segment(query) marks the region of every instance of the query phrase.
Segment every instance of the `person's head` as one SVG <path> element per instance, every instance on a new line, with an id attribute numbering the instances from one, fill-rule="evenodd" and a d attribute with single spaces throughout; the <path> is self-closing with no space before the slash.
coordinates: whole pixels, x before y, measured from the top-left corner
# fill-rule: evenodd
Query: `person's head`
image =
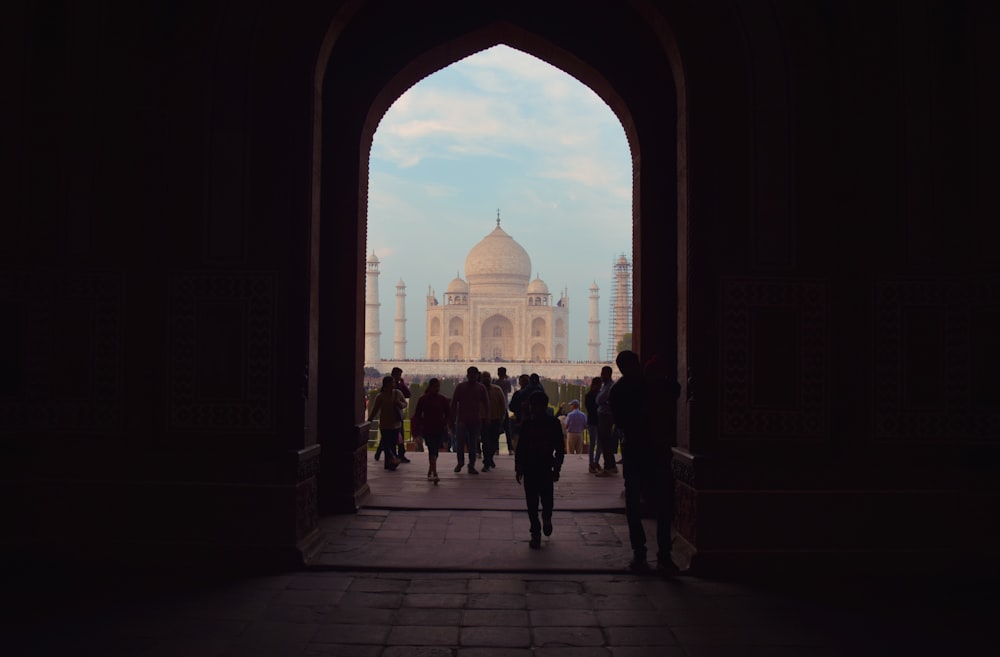
<path id="1" fill-rule="evenodd" d="M 591 383 L 591 388 L 592 390 L 600 388 L 604 380 L 600 377 L 593 377 Z"/>
<path id="2" fill-rule="evenodd" d="M 546 393 L 542 391 L 535 391 L 529 398 L 529 406 L 530 412 L 534 415 L 544 414 L 548 406 L 549 399 Z"/>
<path id="3" fill-rule="evenodd" d="M 640 360 L 638 354 L 630 350 L 624 350 L 619 353 L 616 358 L 616 364 L 624 376 L 642 375 L 642 370 Z"/>
<path id="4" fill-rule="evenodd" d="M 570 401 L 570 406 L 571 410 L 578 410 L 580 407 L 580 402 L 575 399 Z"/>
<path id="5" fill-rule="evenodd" d="M 480 376 L 481 376 L 480 382 L 488 386 L 491 384 L 492 378 L 488 371 L 483 371 Z"/>
<path id="6" fill-rule="evenodd" d="M 474 366 L 467 367 L 467 380 L 475 382 L 479 380 L 479 372 L 478 368 Z"/>
<path id="7" fill-rule="evenodd" d="M 540 378 L 538 374 L 536 373 L 531 373 L 529 377 L 530 384 L 535 385 L 539 385 L 540 383 Z"/>
<path id="8" fill-rule="evenodd" d="M 426 390 L 426 394 L 438 394 L 440 389 L 440 380 L 437 378 L 431 378 L 428 383 Z"/>
<path id="9" fill-rule="evenodd" d="M 400 379 L 403 373 L 402 369 L 398 367 L 393 367 L 391 371 L 391 377 L 396 380 Z"/>
<path id="10" fill-rule="evenodd" d="M 523 388 L 529 385 L 530 381 L 529 375 L 525 374 L 521 374 L 518 378 L 518 383 L 519 387 Z"/>
<path id="11" fill-rule="evenodd" d="M 497 377 L 498 379 L 502 379 L 507 378 L 507 371 L 505 367 L 499 367 L 497 371 Z"/>
<path id="12" fill-rule="evenodd" d="M 603 366 L 601 370 L 601 379 L 604 381 L 610 381 L 612 377 L 612 368 L 609 366 Z"/>
<path id="13" fill-rule="evenodd" d="M 386 376 L 382 378 L 382 383 L 381 390 L 384 392 L 393 389 L 395 385 L 395 381 L 392 376 Z"/>

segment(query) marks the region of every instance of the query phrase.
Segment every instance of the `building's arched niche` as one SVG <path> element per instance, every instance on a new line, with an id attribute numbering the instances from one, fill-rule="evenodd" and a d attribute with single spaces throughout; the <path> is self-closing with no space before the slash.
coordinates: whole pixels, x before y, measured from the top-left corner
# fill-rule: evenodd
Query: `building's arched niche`
<path id="1" fill-rule="evenodd" d="M 531 323 L 531 337 L 545 337 L 547 328 L 546 322 L 543 318 L 534 318 Z"/>
<path id="2" fill-rule="evenodd" d="M 544 345 L 540 343 L 535 343 L 531 349 L 531 361 L 542 361 L 546 359 L 546 351 Z"/>
<path id="3" fill-rule="evenodd" d="M 565 344 L 556 344 L 554 352 L 554 356 L 556 360 L 567 360 L 567 352 Z"/>
<path id="4" fill-rule="evenodd" d="M 556 319 L 554 324 L 556 337 L 562 338 L 566 338 L 566 322 L 561 318 Z"/>
<path id="5" fill-rule="evenodd" d="M 449 359 L 456 360 L 460 360 L 465 358 L 463 345 L 459 342 L 452 342 L 449 347 Z"/>
<path id="6" fill-rule="evenodd" d="M 464 335 L 464 320 L 459 317 L 454 317 L 449 320 L 449 336 L 459 336 Z"/>
<path id="7" fill-rule="evenodd" d="M 441 321 L 437 316 L 431 319 L 429 331 L 431 336 L 439 336 L 441 331 Z"/>
<path id="8" fill-rule="evenodd" d="M 514 325 L 510 319 L 502 315 L 497 314 L 489 317 L 483 322 L 480 333 L 481 343 L 481 358 L 487 360 L 501 360 L 505 358 L 513 358 L 514 352 Z"/>
<path id="9" fill-rule="evenodd" d="M 430 345 L 428 358 L 432 359 L 440 359 L 440 346 L 438 342 L 434 342 Z"/>

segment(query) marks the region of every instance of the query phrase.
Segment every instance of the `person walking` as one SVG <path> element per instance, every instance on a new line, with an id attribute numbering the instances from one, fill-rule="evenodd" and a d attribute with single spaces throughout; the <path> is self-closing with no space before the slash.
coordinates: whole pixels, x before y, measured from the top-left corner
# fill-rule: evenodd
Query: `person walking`
<path id="1" fill-rule="evenodd" d="M 615 384 L 612 378 L 612 367 L 604 366 L 601 371 L 601 387 L 596 396 L 598 415 L 598 436 L 604 459 L 604 468 L 596 473 L 597 476 L 611 476 L 619 472 L 614 458 L 617 451 L 617 443 L 615 439 L 614 422 L 609 399 L 610 392 Z"/>
<path id="2" fill-rule="evenodd" d="M 368 417 L 370 423 L 377 414 L 379 419 L 380 444 L 377 450 L 384 451 L 386 456 L 384 466 L 385 470 L 395 470 L 400 462 L 395 449 L 402 427 L 401 412 L 406 405 L 406 401 L 401 391 L 396 388 L 394 379 L 390 375 L 383 378 L 380 391 L 370 406 Z"/>
<path id="3" fill-rule="evenodd" d="M 411 420 L 411 430 L 414 435 L 422 437 L 428 454 L 428 468 L 427 477 L 436 485 L 439 481 L 439 476 L 436 468 L 440 447 L 448 438 L 448 423 L 450 415 L 451 403 L 448 397 L 440 394 L 440 380 L 436 378 L 431 378 L 423 395 L 419 398 Z"/>
<path id="4" fill-rule="evenodd" d="M 585 396 L 584 402 L 588 421 L 588 425 L 587 429 L 588 435 L 589 472 L 593 474 L 599 471 L 600 451 L 598 436 L 599 432 L 598 423 L 598 408 L 596 398 L 602 384 L 602 379 L 599 377 L 593 377 L 590 388 Z"/>
<path id="5" fill-rule="evenodd" d="M 559 421 L 547 413 L 548 397 L 543 391 L 534 391 L 529 399 L 529 414 L 521 428 L 515 458 L 516 482 L 523 483 L 529 522 L 530 540 L 528 545 L 532 548 L 541 548 L 541 532 L 550 537 L 553 530 L 552 519 L 554 500 L 554 482 L 558 481 L 564 458 L 564 448 L 562 432 Z M 541 523 L 538 513 L 541 502 Z"/>
<path id="6" fill-rule="evenodd" d="M 565 424 L 567 439 L 567 453 L 572 454 L 582 454 L 583 450 L 583 433 L 587 426 L 587 417 L 580 409 L 580 405 L 579 401 L 574 399 L 570 403 L 570 410 L 565 417 Z"/>
<path id="7" fill-rule="evenodd" d="M 637 354 L 629 349 L 618 353 L 616 362 L 622 375 L 611 391 L 610 402 L 615 424 L 622 431 L 623 471 L 625 483 L 626 514 L 633 557 L 628 568 L 641 573 L 650 569 L 647 560 L 646 534 L 641 520 L 640 505 L 644 497 L 656 508 L 657 570 L 665 574 L 676 574 L 678 569 L 671 557 L 674 484 L 671 471 L 671 451 L 676 433 L 676 404 L 681 389 L 676 380 L 668 380 L 657 358 L 650 360 L 644 372 Z"/>
<path id="8" fill-rule="evenodd" d="M 485 371 L 481 372 L 481 383 L 486 387 L 489 402 L 483 430 L 483 460 L 482 473 L 496 468 L 494 457 L 499 450 L 499 435 L 503 424 L 503 420 L 507 413 L 505 395 L 500 387 L 492 383 L 490 372 Z"/>
<path id="9" fill-rule="evenodd" d="M 404 428 L 405 412 L 411 397 L 411 392 L 408 386 L 402 377 L 403 371 L 400 367 L 393 367 L 390 373 L 394 381 L 394 385 L 402 394 L 407 403 L 403 407 L 400 424 L 400 436 L 396 443 L 397 455 L 400 461 L 404 463 L 409 463 L 410 459 L 406 457 L 405 438 Z"/>
<path id="10" fill-rule="evenodd" d="M 467 379 L 456 386 L 452 399 L 452 417 L 454 421 L 457 458 L 456 473 L 460 472 L 465 464 L 465 450 L 469 453 L 468 474 L 479 474 L 475 467 L 477 447 L 480 438 L 482 421 L 489 406 L 488 394 L 481 382 L 478 368 L 471 366 L 467 370 Z"/>

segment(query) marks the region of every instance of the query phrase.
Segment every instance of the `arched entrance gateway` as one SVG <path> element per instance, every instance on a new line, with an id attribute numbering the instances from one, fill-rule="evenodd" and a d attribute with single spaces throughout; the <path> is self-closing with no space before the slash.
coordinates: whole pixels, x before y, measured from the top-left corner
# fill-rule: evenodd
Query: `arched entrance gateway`
<path id="1" fill-rule="evenodd" d="M 357 2 L 348 6 L 331 28 L 317 66 L 315 131 L 314 228 L 319 234 L 319 296 L 342 280 L 353 280 L 362 298 L 364 281 L 349 269 L 365 249 L 368 156 L 373 136 L 384 111 L 408 88 L 427 75 L 476 52 L 500 43 L 527 52 L 573 75 L 604 99 L 621 120 L 633 154 L 633 208 L 635 279 L 635 343 L 642 349 L 660 354 L 671 371 L 677 368 L 678 221 L 684 209 L 683 150 L 683 84 L 680 61 L 667 27 L 650 13 L 646 3 L 613 3 L 601 14 L 574 17 L 591 23 L 591 29 L 568 32 L 560 27 L 578 6 L 572 3 L 460 3 L 444 2 L 410 3 Z M 342 309 L 320 302 L 318 330 L 319 358 L 319 427 L 323 448 L 320 494 L 323 512 L 352 512 L 360 495 L 366 494 L 365 430 L 344 424 L 345 418 L 362 421 L 360 391 L 361 351 L 355 329 L 363 322 L 363 305 L 356 302 L 353 322 L 343 322 Z M 355 342 L 354 358 L 345 358 L 344 350 L 327 350 L 322 345 Z M 643 299 L 656 299 L 657 312 L 644 312 Z M 490 353 L 509 347 L 494 339 Z M 651 20 L 637 33 L 645 12 Z M 551 358 L 532 349 L 533 357 Z M 592 39 L 593 31 L 601 32 L 601 40 Z M 348 244 L 358 253 L 345 253 Z M 459 357 L 448 347 L 449 357 Z"/>

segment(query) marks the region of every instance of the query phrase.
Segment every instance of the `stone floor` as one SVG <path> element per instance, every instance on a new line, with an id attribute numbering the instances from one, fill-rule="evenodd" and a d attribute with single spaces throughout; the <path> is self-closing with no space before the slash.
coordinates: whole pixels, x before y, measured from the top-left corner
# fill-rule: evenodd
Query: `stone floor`
<path id="1" fill-rule="evenodd" d="M 324 519 L 325 545 L 309 569 L 278 574 L 229 576 L 196 574 L 166 563 L 141 574 L 110 569 L 3 565 L 0 652 L 1 656 L 242 657 L 324 656 L 345 657 L 835 657 L 906 655 L 997 655 L 996 621 L 1000 616 L 994 583 L 932 576 L 908 581 L 825 578 L 740 582 L 713 581 L 686 575 L 670 578 L 626 573 L 629 550 L 620 508 L 621 478 L 594 479 L 570 459 L 557 491 L 555 531 L 539 551 L 527 548 L 526 524 L 509 460 L 498 459 L 499 470 L 481 475 L 448 472 L 436 487 L 425 480 L 426 463 L 419 454 L 396 472 L 373 471 L 371 504 L 358 515 Z M 600 509 L 575 509 L 570 494 L 603 501 Z"/>

